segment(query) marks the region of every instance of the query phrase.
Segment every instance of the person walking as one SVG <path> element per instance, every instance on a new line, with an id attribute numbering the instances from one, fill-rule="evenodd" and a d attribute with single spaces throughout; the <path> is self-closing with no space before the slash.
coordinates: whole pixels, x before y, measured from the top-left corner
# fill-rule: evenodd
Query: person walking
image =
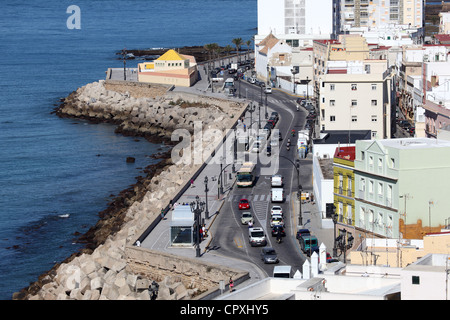
<path id="1" fill-rule="evenodd" d="M 194 186 L 194 179 L 191 179 L 191 188 L 195 187 Z"/>
<path id="2" fill-rule="evenodd" d="M 229 287 L 230 293 L 233 291 L 234 283 L 231 277 L 230 276 L 229 283 Z"/>

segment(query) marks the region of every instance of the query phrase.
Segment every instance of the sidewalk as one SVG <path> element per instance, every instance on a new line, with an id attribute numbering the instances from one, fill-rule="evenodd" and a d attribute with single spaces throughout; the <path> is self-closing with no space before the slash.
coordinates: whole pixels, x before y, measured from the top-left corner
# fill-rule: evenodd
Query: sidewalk
<path id="1" fill-rule="evenodd" d="M 214 251 L 214 248 L 209 248 L 209 245 L 214 235 L 214 222 L 217 215 L 232 189 L 235 183 L 235 175 L 232 171 L 232 164 L 225 163 L 222 165 L 223 173 L 223 195 L 220 191 L 220 181 L 219 177 L 221 169 L 220 160 L 220 155 L 225 154 L 225 159 L 233 159 L 233 144 L 224 142 L 222 146 L 224 153 L 219 152 L 211 159 L 193 182 L 192 186 L 187 189 L 177 202 L 177 205 L 187 205 L 196 200 L 197 195 L 200 201 L 206 202 L 205 181 L 205 177 L 208 177 L 208 191 L 207 195 L 208 210 L 209 214 L 206 216 L 206 209 L 202 214 L 202 219 L 201 224 L 204 223 L 210 234 L 200 242 L 200 252 L 201 256 L 197 259 L 217 264 L 248 271 L 251 278 L 238 286 L 243 286 L 266 277 L 265 273 L 257 266 L 252 263 L 245 261 L 223 256 Z M 173 210 L 169 210 L 164 217 L 141 243 L 141 247 L 172 254 L 192 258 L 196 258 L 196 246 L 183 247 L 171 246 L 170 235 L 170 230 Z M 243 130 L 243 122 L 237 126 L 237 130 Z M 240 164 L 236 164 L 236 171 L 240 168 Z M 249 121 L 247 117 L 244 122 L 248 125 Z M 232 133 L 228 139 L 232 139 Z"/>

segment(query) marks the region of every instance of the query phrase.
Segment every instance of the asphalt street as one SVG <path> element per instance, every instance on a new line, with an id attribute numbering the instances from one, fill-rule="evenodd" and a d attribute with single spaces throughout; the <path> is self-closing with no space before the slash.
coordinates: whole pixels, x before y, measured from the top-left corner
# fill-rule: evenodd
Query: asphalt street
<path id="1" fill-rule="evenodd" d="M 216 253 L 235 258 L 243 259 L 255 263 L 265 271 L 267 276 L 271 276 L 273 271 L 273 265 L 264 264 L 260 256 L 261 247 L 251 247 L 248 234 L 248 226 L 241 224 L 240 218 L 243 211 L 238 209 L 238 203 L 241 198 L 249 199 L 251 205 L 250 210 L 254 216 L 255 222 L 254 226 L 260 226 L 265 230 L 267 241 L 267 246 L 273 247 L 277 252 L 280 260 L 279 264 L 292 266 L 294 270 L 301 270 L 305 257 L 300 251 L 295 235 L 297 230 L 297 217 L 294 213 L 294 207 L 293 202 L 296 195 L 297 185 L 297 172 L 293 164 L 298 158 L 296 144 L 297 136 L 293 137 L 289 134 L 293 128 L 296 131 L 301 130 L 305 124 L 307 112 L 302 108 L 297 112 L 295 101 L 296 97 L 288 95 L 284 92 L 273 89 L 272 93 L 267 95 L 268 109 L 278 112 L 280 118 L 275 128 L 281 132 L 282 137 L 279 150 L 280 154 L 278 167 L 275 171 L 264 172 L 261 168 L 268 166 L 257 165 L 258 178 L 254 187 L 250 188 L 241 188 L 234 186 L 227 198 L 214 225 L 214 238 L 209 247 L 215 248 Z M 286 236 L 279 245 L 271 235 L 270 218 L 270 210 L 273 205 L 281 205 L 284 215 Z M 272 203 L 270 198 L 271 180 L 271 174 L 281 174 L 284 179 L 284 186 L 285 198 L 283 203 Z M 300 180 L 303 190 L 312 190 L 311 171 L 310 160 L 301 160 Z M 261 99 L 259 87 L 242 81 L 240 90 L 257 103 L 265 100 L 265 96 Z M 261 128 L 265 123 L 264 115 L 265 111 L 263 106 L 261 114 L 262 119 Z M 258 107 L 253 114 L 253 119 L 259 119 Z M 286 145 L 289 139 L 292 146 L 288 151 Z M 253 123 L 256 127 L 259 123 Z M 277 155 L 273 155 L 274 160 Z"/>

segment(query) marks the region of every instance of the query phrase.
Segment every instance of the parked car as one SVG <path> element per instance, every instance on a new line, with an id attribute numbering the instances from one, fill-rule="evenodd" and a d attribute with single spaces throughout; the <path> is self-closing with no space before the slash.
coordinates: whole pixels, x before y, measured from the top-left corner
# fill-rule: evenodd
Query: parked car
<path id="1" fill-rule="evenodd" d="M 272 206 L 271 211 L 271 216 L 277 215 L 282 216 L 283 216 L 283 212 L 281 206 Z"/>
<path id="2" fill-rule="evenodd" d="M 278 112 L 275 112 L 275 111 L 271 113 L 270 117 L 275 117 L 277 120 L 278 122 L 279 117 Z"/>
<path id="3" fill-rule="evenodd" d="M 310 230 L 308 229 L 300 229 L 297 231 L 296 238 L 299 239 L 301 239 L 299 238 L 303 235 L 310 235 Z"/>
<path id="4" fill-rule="evenodd" d="M 265 87 L 264 92 L 268 94 L 271 93 L 272 93 L 272 88 L 270 87 Z"/>
<path id="5" fill-rule="evenodd" d="M 276 251 L 272 248 L 270 247 L 266 247 L 261 249 L 261 258 L 266 264 L 271 263 L 278 263 L 279 261 Z"/>
<path id="6" fill-rule="evenodd" d="M 251 213 L 252 212 L 243 212 L 241 216 L 241 223 L 245 225 L 246 225 L 250 222 L 253 223 L 253 217 Z"/>
<path id="7" fill-rule="evenodd" d="M 239 201 L 239 202 L 238 206 L 240 210 L 246 210 L 250 209 L 250 204 L 248 200 L 243 198 Z"/>
<path id="8" fill-rule="evenodd" d="M 275 225 L 272 229 L 271 233 L 273 237 L 276 237 L 279 233 L 282 236 L 286 236 L 284 228 L 284 226 L 279 225 Z"/>

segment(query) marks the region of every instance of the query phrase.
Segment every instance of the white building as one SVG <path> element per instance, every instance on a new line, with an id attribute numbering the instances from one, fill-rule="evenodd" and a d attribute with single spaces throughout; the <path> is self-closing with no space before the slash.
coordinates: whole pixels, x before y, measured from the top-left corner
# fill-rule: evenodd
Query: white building
<path id="1" fill-rule="evenodd" d="M 391 138 L 391 77 L 386 60 L 364 60 L 362 61 L 327 61 L 326 73 L 319 77 L 320 96 L 319 107 L 319 122 L 321 130 L 372 130 L 372 138 Z"/>
<path id="2" fill-rule="evenodd" d="M 387 26 L 393 24 L 409 25 L 415 27 L 421 28 L 423 19 L 423 7 L 422 0 L 339 0 L 340 6 L 339 5 L 341 31 L 347 31 L 354 27 L 366 27 L 370 28 Z"/>
<path id="3" fill-rule="evenodd" d="M 258 14 L 258 35 L 266 35 L 270 33 L 277 35 L 302 35 L 306 34 L 313 35 L 326 35 L 329 37 L 333 32 L 333 0 L 323 0 L 319 1 L 311 0 L 258 0 L 257 8 Z"/>
<path id="4" fill-rule="evenodd" d="M 401 270 L 401 278 L 402 300 L 448 300 L 450 297 L 450 281 L 449 283 L 450 258 L 450 254 L 429 254 Z"/>

